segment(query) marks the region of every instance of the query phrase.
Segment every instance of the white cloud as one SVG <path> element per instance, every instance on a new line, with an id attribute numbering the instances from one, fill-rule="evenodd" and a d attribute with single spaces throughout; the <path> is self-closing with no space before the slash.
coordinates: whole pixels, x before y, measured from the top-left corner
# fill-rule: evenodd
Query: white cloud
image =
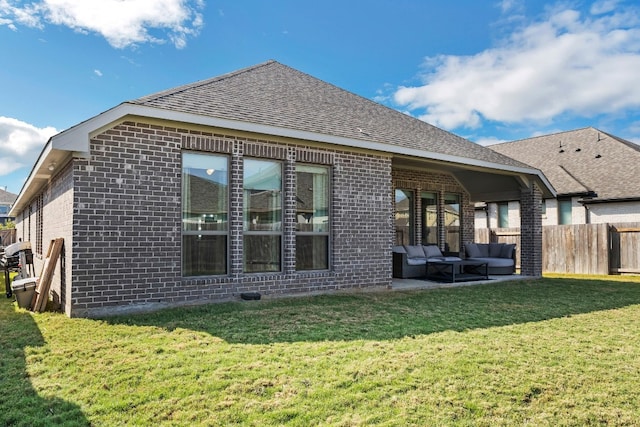
<path id="1" fill-rule="evenodd" d="M 502 1 L 498 2 L 498 6 L 500 9 L 502 13 L 507 13 L 511 12 L 515 10 L 519 11 L 523 9 L 523 0 L 500 0 Z"/>
<path id="2" fill-rule="evenodd" d="M 595 15 L 607 13 L 613 11 L 618 6 L 619 0 L 602 0 L 594 2 L 591 8 L 590 12 Z"/>
<path id="3" fill-rule="evenodd" d="M 606 13 L 616 1 L 600 1 L 592 6 L 600 14 L 585 16 L 576 10 L 554 7 L 546 19 L 520 28 L 498 46 L 471 56 L 459 56 L 443 55 L 426 59 L 425 66 L 432 72 L 424 76 L 424 85 L 399 88 L 394 95 L 395 102 L 404 107 L 423 120 L 448 129 L 460 127 L 477 128 L 486 120 L 498 122 L 519 123 L 530 121 L 545 123 L 562 114 L 589 116 L 640 107 L 640 29 L 639 9 L 618 7 L 614 12 Z"/>
<path id="4" fill-rule="evenodd" d="M 506 142 L 506 140 L 497 138 L 495 137 L 481 137 L 476 139 L 471 139 L 475 142 L 480 145 L 484 146 L 488 146 L 500 143 Z"/>
<path id="5" fill-rule="evenodd" d="M 185 48 L 189 36 L 197 36 L 203 25 L 202 15 L 199 11 L 205 6 L 203 0 L 81 0 L 43 0 L 23 6 L 13 6 L 23 2 L 12 0 L 0 0 L 0 23 L 14 28 L 17 24 L 40 28 L 46 23 L 66 26 L 80 33 L 97 33 L 104 37 L 113 47 L 122 48 L 143 43 L 163 43 L 167 41 L 154 33 L 165 31 L 167 37 L 178 49 Z"/>
<path id="6" fill-rule="evenodd" d="M 98 69 L 94 69 L 94 74 L 99 77 L 102 77 L 103 75 L 103 73 Z"/>
<path id="7" fill-rule="evenodd" d="M 13 118 L 0 116 L 0 176 L 7 175 L 25 166 L 33 165 L 45 144 L 50 137 L 60 132 L 52 127 L 40 128 Z"/>

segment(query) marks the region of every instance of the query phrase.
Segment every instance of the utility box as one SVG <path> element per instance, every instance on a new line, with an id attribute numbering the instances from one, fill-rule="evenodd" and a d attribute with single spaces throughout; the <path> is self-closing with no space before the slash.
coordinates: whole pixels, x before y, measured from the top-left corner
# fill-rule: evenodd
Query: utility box
<path id="1" fill-rule="evenodd" d="M 24 279 L 14 280 L 11 284 L 12 291 L 16 298 L 17 303 L 20 308 L 30 309 L 33 296 L 35 292 L 37 278 L 28 278 Z"/>

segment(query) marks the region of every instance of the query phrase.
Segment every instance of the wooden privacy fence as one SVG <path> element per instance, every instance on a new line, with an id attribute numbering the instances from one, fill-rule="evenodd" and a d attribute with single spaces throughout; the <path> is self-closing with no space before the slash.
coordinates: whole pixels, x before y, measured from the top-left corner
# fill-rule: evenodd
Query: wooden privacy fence
<path id="1" fill-rule="evenodd" d="M 11 244 L 16 243 L 16 229 L 8 229 L 4 230 L 0 230 L 0 245 L 5 246 L 7 246 Z"/>
<path id="2" fill-rule="evenodd" d="M 610 261 L 610 266 L 612 274 L 620 274 L 627 273 L 640 274 L 640 223 L 629 223 L 625 224 L 611 225 L 610 244 L 612 248 L 617 249 L 611 252 Z"/>
<path id="3" fill-rule="evenodd" d="M 621 223 L 619 224 L 586 224 L 547 226 L 543 226 L 542 259 L 544 272 L 587 274 L 640 274 L 640 223 Z M 513 243 L 517 244 L 516 265 L 520 267 L 520 228 L 499 228 L 497 229 L 476 229 L 475 238 L 477 242 L 490 242 Z"/>

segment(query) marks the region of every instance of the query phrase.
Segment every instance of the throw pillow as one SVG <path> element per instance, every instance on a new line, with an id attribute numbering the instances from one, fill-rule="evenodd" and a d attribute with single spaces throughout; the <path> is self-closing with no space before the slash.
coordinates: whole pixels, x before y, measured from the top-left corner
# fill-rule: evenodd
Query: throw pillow
<path id="1" fill-rule="evenodd" d="M 513 252 L 515 249 L 515 244 L 505 244 L 502 249 L 501 252 L 500 257 L 503 258 L 507 258 L 511 259 L 513 256 Z"/>
<path id="2" fill-rule="evenodd" d="M 480 252 L 480 256 L 481 258 L 485 258 L 489 257 L 489 245 L 488 243 L 485 243 L 481 244 L 477 244 L 478 248 Z"/>
<path id="3" fill-rule="evenodd" d="M 427 258 L 440 257 L 444 256 L 438 246 L 434 245 L 425 245 L 427 246 L 423 246 L 424 252 Z"/>
<path id="4" fill-rule="evenodd" d="M 473 243 L 466 243 L 465 246 L 465 250 L 468 257 L 473 258 L 477 258 L 481 257 L 481 253 L 479 249 L 477 244 Z"/>
<path id="5" fill-rule="evenodd" d="M 422 248 L 422 246 L 418 245 L 405 245 L 405 247 L 407 254 L 407 258 L 425 258 L 425 254 Z"/>
<path id="6" fill-rule="evenodd" d="M 489 257 L 493 258 L 497 258 L 501 257 L 501 253 L 502 247 L 505 244 L 497 243 L 489 243 Z"/>

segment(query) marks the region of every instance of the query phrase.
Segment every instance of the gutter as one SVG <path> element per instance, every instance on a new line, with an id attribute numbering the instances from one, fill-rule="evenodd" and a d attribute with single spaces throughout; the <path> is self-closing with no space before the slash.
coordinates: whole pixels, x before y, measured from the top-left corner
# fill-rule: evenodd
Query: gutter
<path id="1" fill-rule="evenodd" d="M 64 151 L 63 157 L 89 157 L 90 137 L 100 132 L 115 122 L 122 120 L 129 116 L 134 116 L 200 125 L 296 139 L 349 147 L 451 163 L 484 170 L 502 171 L 516 174 L 534 176 L 543 190 L 555 197 L 555 190 L 541 171 L 537 169 L 500 164 L 468 158 L 391 145 L 383 143 L 317 133 L 269 125 L 265 125 L 174 111 L 125 102 L 100 114 L 82 122 L 50 138 L 40 155 L 21 190 L 10 212 L 15 213 L 22 210 L 30 200 L 45 183 L 35 181 L 39 173 L 51 160 L 52 153 L 56 153 L 59 158 Z"/>
<path id="2" fill-rule="evenodd" d="M 590 200 L 581 200 L 578 202 L 584 205 L 598 204 L 609 203 L 623 203 L 640 202 L 640 197 L 628 197 L 624 198 L 606 198 Z"/>

